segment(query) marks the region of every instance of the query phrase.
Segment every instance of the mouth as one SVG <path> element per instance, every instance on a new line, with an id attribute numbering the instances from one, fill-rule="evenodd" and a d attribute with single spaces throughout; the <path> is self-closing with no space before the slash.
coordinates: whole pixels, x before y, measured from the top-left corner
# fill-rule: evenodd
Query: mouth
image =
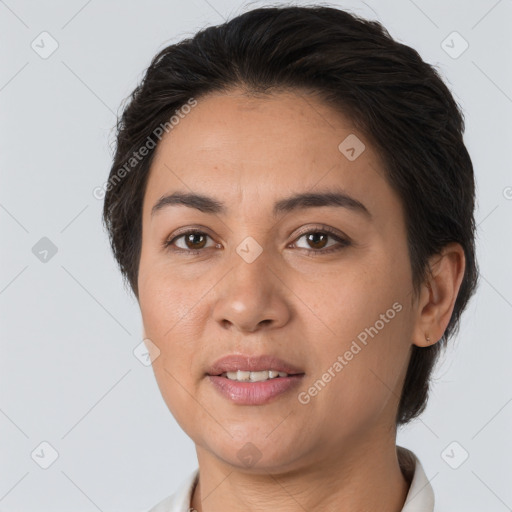
<path id="1" fill-rule="evenodd" d="M 223 357 L 217 361 L 207 370 L 206 375 L 223 377 L 241 382 L 257 382 L 306 374 L 303 370 L 277 357 L 269 355 L 252 356 L 236 354 Z"/>
<path id="2" fill-rule="evenodd" d="M 298 386 L 306 373 L 301 369 L 284 360 L 270 355 L 255 356 L 248 356 L 233 354 L 222 358 L 215 362 L 208 370 L 205 376 L 218 393 L 232 403 L 239 405 L 264 405 L 284 395 L 289 395 L 290 391 Z"/>
<path id="3" fill-rule="evenodd" d="M 225 372 L 218 375 L 211 375 L 214 376 L 223 377 L 233 381 L 242 382 L 263 382 L 269 380 L 280 379 L 288 377 L 300 375 L 304 375 L 304 373 L 295 373 L 287 374 L 289 373 L 274 370 L 252 371 L 248 371 L 238 370 L 233 372 Z"/>
<path id="4" fill-rule="evenodd" d="M 216 376 L 207 376 L 208 381 L 219 394 L 233 404 L 238 405 L 244 405 L 259 406 L 267 404 L 279 398 L 284 399 L 291 397 L 291 391 L 300 386 L 305 373 L 274 377 L 256 381 L 241 381 L 220 375 Z M 267 373 L 265 372 L 254 372 L 257 373 Z"/>

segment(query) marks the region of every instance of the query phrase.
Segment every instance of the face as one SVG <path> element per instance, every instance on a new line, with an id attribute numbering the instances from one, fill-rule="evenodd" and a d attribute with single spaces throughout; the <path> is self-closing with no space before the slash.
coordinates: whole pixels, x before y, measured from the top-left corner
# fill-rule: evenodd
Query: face
<path id="1" fill-rule="evenodd" d="M 415 314 L 411 301 L 412 281 L 403 211 L 399 198 L 386 181 L 378 153 L 345 117 L 313 97 L 291 92 L 255 98 L 236 90 L 204 97 L 159 143 L 144 195 L 142 245 L 138 285 L 144 335 L 160 352 L 152 364 L 163 398 L 177 421 L 198 447 L 225 464 L 244 467 L 242 454 L 249 451 L 258 459 L 258 468 L 298 468 L 307 464 L 328 464 L 360 447 L 379 443 L 394 430 L 394 420 L 408 361 Z M 246 356 L 270 355 L 289 363 L 302 375 L 288 378 L 277 395 L 265 395 L 275 382 L 233 384 L 225 394 L 218 389 L 219 380 L 206 375 L 214 362 L 230 354 Z M 179 193 L 211 197 L 212 204 L 168 202 L 151 211 L 163 196 Z M 260 402 L 248 404 L 235 395 L 248 386 L 258 386 Z M 300 194 L 318 194 L 315 201 L 282 202 Z M 338 195 L 336 201 L 327 201 L 324 194 Z"/>

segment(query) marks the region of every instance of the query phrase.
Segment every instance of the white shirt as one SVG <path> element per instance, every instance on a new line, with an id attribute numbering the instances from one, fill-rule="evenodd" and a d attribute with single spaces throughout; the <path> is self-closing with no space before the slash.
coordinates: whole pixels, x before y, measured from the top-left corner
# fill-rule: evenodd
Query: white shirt
<path id="1" fill-rule="evenodd" d="M 434 495 L 433 490 L 427 478 L 423 468 L 419 460 L 413 452 L 403 447 L 397 446 L 397 454 L 400 466 L 407 479 L 411 482 L 404 506 L 400 512 L 435 512 L 434 507 Z M 191 506 L 191 499 L 199 473 L 199 468 L 197 468 L 191 473 L 190 473 L 173 494 L 164 499 L 147 512 L 190 512 L 193 510 Z"/>

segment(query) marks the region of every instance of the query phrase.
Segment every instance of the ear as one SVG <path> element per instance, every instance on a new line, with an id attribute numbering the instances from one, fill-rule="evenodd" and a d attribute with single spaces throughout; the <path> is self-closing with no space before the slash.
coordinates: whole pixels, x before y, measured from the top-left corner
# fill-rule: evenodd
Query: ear
<path id="1" fill-rule="evenodd" d="M 431 271 L 426 283 L 422 284 L 417 303 L 417 317 L 413 333 L 413 344 L 420 347 L 425 347 L 437 343 L 444 333 L 450 320 L 464 274 L 465 264 L 465 258 L 463 248 L 459 243 L 452 242 L 443 247 L 442 252 L 431 257 L 429 261 Z"/>

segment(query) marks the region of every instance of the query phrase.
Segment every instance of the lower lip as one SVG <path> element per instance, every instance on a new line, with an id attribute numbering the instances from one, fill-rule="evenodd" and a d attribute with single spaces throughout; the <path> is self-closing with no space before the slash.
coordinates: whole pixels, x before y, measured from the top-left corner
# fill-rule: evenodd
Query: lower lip
<path id="1" fill-rule="evenodd" d="M 229 379 L 225 377 L 207 375 L 209 380 L 220 393 L 234 403 L 241 405 L 262 405 L 270 402 L 273 398 L 286 392 L 298 386 L 304 374 L 299 374 L 286 377 L 280 377 L 264 381 L 254 382 L 240 382 Z"/>

